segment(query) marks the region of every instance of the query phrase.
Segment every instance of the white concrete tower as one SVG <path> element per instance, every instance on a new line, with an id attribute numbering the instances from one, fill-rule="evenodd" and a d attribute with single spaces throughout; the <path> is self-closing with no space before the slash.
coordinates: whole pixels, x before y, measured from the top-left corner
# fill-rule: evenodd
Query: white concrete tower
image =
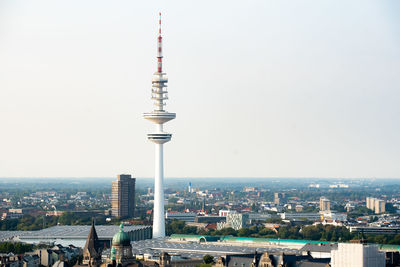
<path id="1" fill-rule="evenodd" d="M 153 224 L 153 238 L 165 237 L 164 197 L 164 180 L 163 157 L 163 144 L 171 140 L 171 134 L 163 131 L 163 124 L 175 118 L 177 114 L 173 113 L 170 113 L 164 110 L 165 102 L 168 98 L 167 93 L 167 85 L 168 79 L 166 75 L 162 70 L 162 47 L 161 24 L 161 14 L 160 12 L 158 42 L 157 69 L 152 80 L 152 98 L 155 106 L 153 112 L 148 113 L 144 113 L 144 118 L 154 123 L 156 127 L 154 132 L 147 135 L 148 139 L 154 143 L 155 143 L 155 176 L 154 199 Z"/>

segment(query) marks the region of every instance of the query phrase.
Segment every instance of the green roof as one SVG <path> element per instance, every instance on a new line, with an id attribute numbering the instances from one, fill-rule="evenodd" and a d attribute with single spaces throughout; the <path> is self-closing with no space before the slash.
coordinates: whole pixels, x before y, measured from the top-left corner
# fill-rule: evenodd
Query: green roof
<path id="1" fill-rule="evenodd" d="M 296 244 L 317 243 L 323 243 L 327 244 L 328 243 L 334 243 L 336 242 L 322 241 L 303 240 L 287 239 L 282 239 L 264 238 L 260 238 L 242 237 L 224 236 L 220 238 L 221 242 L 240 242 L 259 243 L 263 242 L 272 243 L 291 243 Z"/>
<path id="2" fill-rule="evenodd" d="M 221 237 L 219 236 L 200 235 L 196 235 L 178 234 L 173 234 L 169 237 L 172 239 L 183 239 L 187 241 L 195 240 L 201 242 L 199 241 L 203 238 L 205 241 L 210 242 L 214 242 L 220 240 Z"/>
<path id="3" fill-rule="evenodd" d="M 112 245 L 116 245 L 129 246 L 130 244 L 130 238 L 128 234 L 123 231 L 123 224 L 121 224 L 120 227 L 120 231 L 114 235 L 112 241 Z"/>
<path id="4" fill-rule="evenodd" d="M 392 250 L 400 251 L 400 246 L 398 245 L 392 245 L 378 244 L 380 250 L 385 250 L 394 251 Z"/>
<path id="5" fill-rule="evenodd" d="M 326 241 L 303 240 L 289 239 L 263 238 L 242 237 L 228 236 L 218 236 L 196 235 L 174 234 L 169 237 L 172 239 L 179 239 L 189 241 L 195 241 L 199 242 L 203 238 L 208 242 L 217 242 L 217 241 L 221 242 L 256 243 L 278 243 L 295 244 L 304 245 L 308 243 L 316 243 L 329 244 L 336 243 L 338 242 Z M 389 245 L 377 244 L 381 250 L 400 251 L 400 245 Z"/>

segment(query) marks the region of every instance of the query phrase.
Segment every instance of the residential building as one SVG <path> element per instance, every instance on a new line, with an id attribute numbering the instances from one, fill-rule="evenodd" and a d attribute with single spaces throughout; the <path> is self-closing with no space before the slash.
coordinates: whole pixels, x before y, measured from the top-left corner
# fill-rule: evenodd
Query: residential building
<path id="1" fill-rule="evenodd" d="M 374 198 L 370 197 L 366 197 L 366 207 L 369 209 L 374 210 L 375 207 L 374 202 Z"/>
<path id="2" fill-rule="evenodd" d="M 375 204 L 374 210 L 376 214 L 380 214 L 385 212 L 385 204 L 386 204 L 384 200 L 376 199 L 374 204 Z"/>
<path id="3" fill-rule="evenodd" d="M 320 211 L 329 211 L 331 207 L 330 206 L 330 200 L 324 197 L 321 197 L 320 200 Z"/>
<path id="4" fill-rule="evenodd" d="M 131 177 L 131 175 L 123 174 L 117 176 L 117 181 L 112 181 L 112 216 L 122 218 L 130 218 L 134 217 L 135 213 L 135 185 L 136 179 Z"/>
<path id="5" fill-rule="evenodd" d="M 386 211 L 385 208 L 386 202 L 383 200 L 375 198 L 369 197 L 367 197 L 366 200 L 366 207 L 369 209 L 374 211 L 376 215 L 377 214 L 383 213 Z"/>

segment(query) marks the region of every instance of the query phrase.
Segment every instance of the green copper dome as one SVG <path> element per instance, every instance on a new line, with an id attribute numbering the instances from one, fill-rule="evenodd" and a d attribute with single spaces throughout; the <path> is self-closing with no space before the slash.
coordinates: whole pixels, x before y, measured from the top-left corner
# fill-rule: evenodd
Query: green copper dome
<path id="1" fill-rule="evenodd" d="M 121 224 L 120 227 L 120 231 L 114 235 L 112 241 L 112 245 L 116 245 L 129 246 L 130 244 L 130 238 L 128 234 L 123 231 L 123 224 Z"/>

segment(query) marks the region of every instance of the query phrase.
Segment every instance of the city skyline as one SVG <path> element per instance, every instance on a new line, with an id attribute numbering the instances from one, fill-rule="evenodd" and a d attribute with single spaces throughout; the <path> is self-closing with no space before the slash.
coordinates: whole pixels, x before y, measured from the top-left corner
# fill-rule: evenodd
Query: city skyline
<path id="1" fill-rule="evenodd" d="M 141 117 L 143 111 L 149 111 L 150 82 L 154 67 L 154 35 L 157 31 L 153 20 L 160 10 L 163 14 L 168 38 L 165 47 L 165 66 L 171 78 L 169 108 L 181 115 L 169 125 L 174 131 L 174 144 L 166 152 L 166 177 L 400 177 L 400 159 L 399 122 L 400 78 L 397 73 L 400 66 L 400 23 L 396 11 L 400 6 L 397 1 L 356 1 L 341 5 L 335 1 L 320 3 L 305 1 L 288 4 L 269 1 L 241 2 L 205 2 L 196 4 L 177 1 L 166 4 L 161 2 L 136 4 L 124 1 L 117 5 L 91 1 L 75 4 L 46 2 L 26 3 L 16 1 L 0 3 L 0 70 L 4 75 L 0 76 L 0 122 L 3 128 L 0 138 L 0 177 L 113 177 L 118 173 L 132 173 L 134 177 L 152 177 L 154 168 L 152 145 L 143 138 L 151 128 Z"/>

